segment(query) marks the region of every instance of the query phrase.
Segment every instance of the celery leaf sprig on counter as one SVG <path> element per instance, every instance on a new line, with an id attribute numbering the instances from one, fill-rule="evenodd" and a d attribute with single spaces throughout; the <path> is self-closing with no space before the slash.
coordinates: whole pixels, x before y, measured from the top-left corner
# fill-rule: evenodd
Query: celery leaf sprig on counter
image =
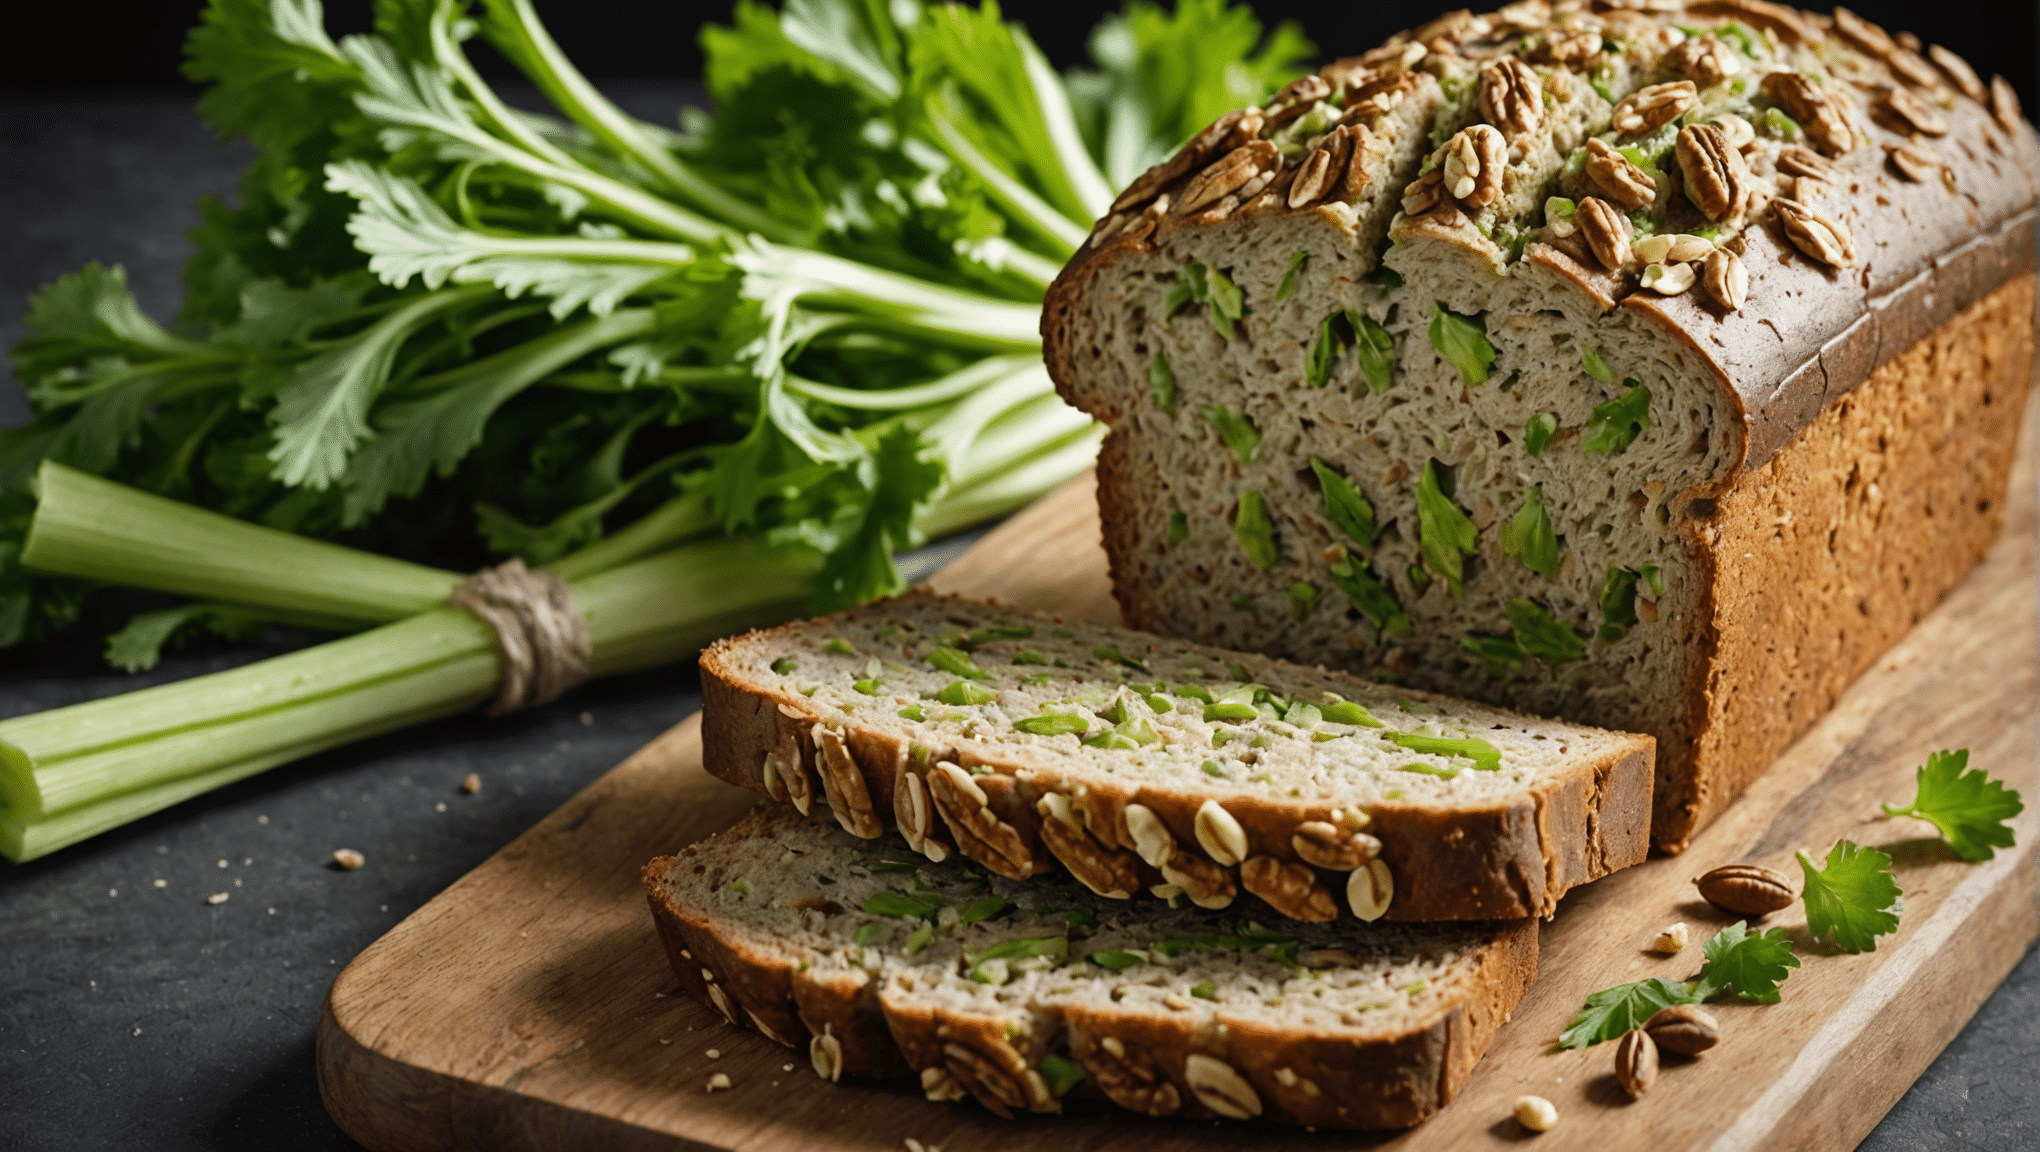
<path id="1" fill-rule="evenodd" d="M 1060 76 L 997 6 L 792 0 L 782 10 L 739 0 L 731 25 L 703 32 L 713 113 L 682 108 L 675 130 L 624 111 L 576 71 L 525 0 L 378 0 L 373 34 L 330 38 L 318 0 L 212 0 L 188 43 L 187 75 L 209 85 L 198 111 L 217 132 L 254 145 L 236 205 L 205 202 L 180 317 L 164 325 L 138 308 L 121 269 L 87 265 L 36 295 L 16 360 L 35 418 L 0 434 L 0 648 L 62 628 L 94 586 L 118 583 L 192 598 L 137 617 L 106 644 L 119 667 L 144 668 L 181 637 L 286 623 L 358 634 L 247 669 L 7 722 L 0 741 L 0 850 L 35 856 L 256 770 L 486 699 L 496 663 L 478 622 L 441 605 L 461 574 L 508 556 L 555 570 L 591 621 L 597 673 L 679 659 L 722 632 L 899 590 L 895 551 L 1015 509 L 1089 465 L 1103 430 L 1059 401 L 1039 358 L 1041 294 L 1120 184 L 1228 108 L 1265 99 L 1311 50 L 1292 27 L 1267 37 L 1245 8 L 1188 0 L 1171 13 L 1137 0 L 1094 37 L 1095 70 Z M 520 69 L 550 108 L 513 107 L 479 74 L 468 51 L 478 37 Z"/>
<path id="2" fill-rule="evenodd" d="M 1781 996 L 1780 986 L 1801 963 L 1793 952 L 1787 930 L 1780 928 L 1750 932 L 1742 920 L 1721 929 L 1703 948 L 1705 962 L 1694 980 L 1683 982 L 1656 977 L 1591 993 L 1579 1013 L 1559 1037 L 1560 1048 L 1583 1048 L 1616 1039 L 1646 1023 L 1657 1012 L 1669 1006 L 1717 1001 L 1732 997 L 1756 1003 L 1779 1003 Z"/>
<path id="3" fill-rule="evenodd" d="M 1885 816 L 1918 818 L 1931 822 L 1954 853 L 1964 861 L 1979 862 L 1993 858 L 1996 849 L 2014 846 L 2014 833 L 2008 822 L 2024 811 L 2020 794 L 1980 769 L 1965 771 L 1970 751 L 1966 748 L 1952 751 L 1936 751 L 1918 771 L 1916 796 L 1911 804 L 1903 808 L 1887 803 L 1882 806 Z"/>
<path id="4" fill-rule="evenodd" d="M 1897 931 L 1903 907 L 1902 892 L 1892 871 L 1892 857 L 1878 849 L 1843 840 L 1833 845 L 1822 866 L 1803 849 L 1795 855 L 1805 877 L 1802 895 L 1810 934 L 1852 954 L 1875 950 L 1877 937 Z"/>

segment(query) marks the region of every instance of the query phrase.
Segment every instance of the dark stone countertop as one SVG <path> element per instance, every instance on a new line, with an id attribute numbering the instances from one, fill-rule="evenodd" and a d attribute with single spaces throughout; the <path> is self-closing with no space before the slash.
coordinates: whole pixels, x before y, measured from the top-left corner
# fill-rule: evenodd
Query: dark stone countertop
<path id="1" fill-rule="evenodd" d="M 314 1082 L 313 1039 L 319 1004 L 333 975 L 366 945 L 615 763 L 699 706 L 694 673 L 674 668 L 587 685 L 552 706 L 504 719 L 455 718 L 343 748 L 256 777 L 23 867 L 0 862 L 0 1148 L 315 1149 L 355 1147 L 324 1115 Z M 159 318 L 172 314 L 198 196 L 231 193 L 245 151 L 215 142 L 183 100 L 135 97 L 90 101 L 7 101 L 0 115 L 0 343 L 19 340 L 24 295 L 60 273 L 92 260 L 124 263 L 143 306 Z M 2032 952 L 1864 1144 L 1869 1150 L 2040 1148 L 2040 961 Z M 111 673 L 81 644 L 0 653 L 0 718 L 222 668 L 281 649 L 288 636 L 271 645 L 181 655 L 141 678 Z M 0 377 L 0 427 L 26 419 L 19 386 Z M 325 864 L 340 846 L 364 852 L 367 866 L 346 874 Z M 671 88 L 629 94 L 652 108 L 674 104 Z M 484 781 L 477 796 L 460 795 L 457 783 L 471 771 Z"/>

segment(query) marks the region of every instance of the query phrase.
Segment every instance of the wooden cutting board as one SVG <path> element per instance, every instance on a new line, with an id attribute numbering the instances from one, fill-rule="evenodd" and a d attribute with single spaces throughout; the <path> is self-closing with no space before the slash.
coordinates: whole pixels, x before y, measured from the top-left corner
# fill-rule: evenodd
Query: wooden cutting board
<path id="1" fill-rule="evenodd" d="M 1915 769 L 1934 749 L 1970 746 L 1972 761 L 2036 798 L 2035 422 L 2029 418 L 2005 536 L 1981 565 L 1682 857 L 1658 858 L 1572 893 L 1543 932 L 1538 979 L 1457 1101 L 1413 1132 L 1377 1136 L 1132 1118 L 1097 1105 L 1005 1123 L 973 1104 L 930 1104 L 909 1086 L 821 1083 L 800 1053 L 733 1026 L 676 990 L 638 885 L 641 864 L 733 822 L 758 798 L 709 778 L 701 768 L 698 718 L 682 723 L 599 780 L 369 947 L 335 980 L 319 1020 L 318 1071 L 326 1106 L 342 1128 L 372 1149 L 901 1149 L 908 1137 L 953 1152 L 994 1148 L 1077 1150 L 1129 1145 L 1169 1150 L 1393 1145 L 1414 1150 L 1503 1146 L 1529 1137 L 1510 1116 L 1514 1098 L 1532 1092 L 1554 1100 L 1562 1117 L 1539 1148 L 1818 1149 L 1854 1147 L 1972 1015 L 2037 935 L 2034 845 L 2040 805 L 2017 823 L 2018 847 L 1980 865 L 1957 862 L 1919 821 L 1877 819 L 1879 801 L 1909 802 Z M 1728 920 L 1697 899 L 1690 878 L 1718 864 L 1748 860 L 1786 869 L 1799 846 L 1818 855 L 1842 837 L 1892 853 L 1906 898 L 1901 929 L 1868 955 L 1842 956 L 1809 940 L 1798 905 L 1770 920 L 1791 930 L 1805 966 L 1788 980 L 1779 1006 L 1719 1005 L 1723 1043 L 1700 1059 L 1667 1066 L 1646 1099 L 1631 1104 L 1611 1078 L 1613 1045 L 1555 1053 L 1552 1041 L 1591 991 L 1651 976 L 1690 978 L 1701 963 L 1699 944 Z M 1012 519 L 938 576 L 936 587 L 1078 618 L 1115 621 L 1088 477 Z M 1694 944 L 1673 959 L 1645 948 L 1672 921 L 1688 923 Z M 712 1074 L 728 1075 L 730 1091 L 704 1092 Z"/>

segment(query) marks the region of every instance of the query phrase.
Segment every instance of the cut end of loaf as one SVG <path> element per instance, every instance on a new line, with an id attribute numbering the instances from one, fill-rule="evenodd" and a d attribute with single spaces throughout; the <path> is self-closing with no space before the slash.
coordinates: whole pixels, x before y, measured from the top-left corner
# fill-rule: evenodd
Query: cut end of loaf
<path id="1" fill-rule="evenodd" d="M 1716 641 L 1733 616 L 1718 579 L 1745 558 L 1718 552 L 1728 498 L 1881 364 L 2031 266 L 2035 141 L 2016 110 L 1944 50 L 1929 55 L 1840 10 L 1832 19 L 1770 4 L 1567 5 L 1528 2 L 1485 16 L 1456 12 L 1288 87 L 1264 108 L 1233 114 L 1132 186 L 1050 291 L 1043 329 L 1050 369 L 1066 399 L 1113 425 L 1099 463 L 1099 496 L 1116 592 L 1129 623 L 1160 633 L 1273 654 L 1655 736 L 1660 746 L 1658 843 L 1673 851 L 1739 791 L 1751 772 L 1724 751 L 1753 725 L 1773 755 L 1782 726 L 1759 714 Z M 1859 630 L 1822 610 L 1779 650 L 1821 647 L 1823 630 Z M 1799 733 L 1804 699 L 1832 700 L 1821 671 L 1786 691 Z M 1967 525 L 1923 525 L 1971 556 Z M 1914 612 L 1911 588 L 1867 612 Z M 2002 470 L 1965 498 L 1997 502 Z M 1257 175 L 1208 202 L 1254 156 Z"/>

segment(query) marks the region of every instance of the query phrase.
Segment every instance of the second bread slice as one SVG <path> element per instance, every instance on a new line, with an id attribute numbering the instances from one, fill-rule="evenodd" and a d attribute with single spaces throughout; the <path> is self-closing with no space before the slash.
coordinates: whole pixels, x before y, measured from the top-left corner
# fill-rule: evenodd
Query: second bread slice
<path id="1" fill-rule="evenodd" d="M 958 852 L 1016 880 L 1062 866 L 1100 895 L 1181 897 L 1214 909 L 1248 897 L 1291 919 L 1489 920 L 1548 915 L 1569 888 L 1643 860 L 1648 848 L 1654 743 L 1651 738 L 1564 724 L 1260 657 L 1120 629 L 1038 618 L 971 601 L 918 594 L 720 642 L 702 656 L 704 762 L 716 776 L 807 808 L 819 793 L 848 832 L 875 839 L 893 824 L 911 847 L 936 861 Z"/>

